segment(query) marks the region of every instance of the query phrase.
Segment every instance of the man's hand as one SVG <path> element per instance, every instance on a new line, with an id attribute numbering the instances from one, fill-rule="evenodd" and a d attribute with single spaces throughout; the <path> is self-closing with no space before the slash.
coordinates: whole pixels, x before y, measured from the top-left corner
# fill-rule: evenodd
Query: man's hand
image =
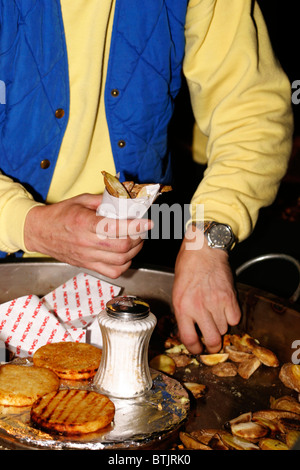
<path id="1" fill-rule="evenodd" d="M 38 252 L 69 264 L 89 269 L 114 279 L 118 277 L 130 267 L 132 260 L 142 248 L 144 234 L 153 227 L 151 221 L 143 219 L 139 220 L 122 220 L 106 219 L 96 215 L 96 210 L 102 201 L 102 196 L 83 194 L 55 204 L 33 207 L 29 212 L 26 218 L 24 230 L 24 239 L 27 252 Z"/>
<path id="2" fill-rule="evenodd" d="M 202 351 L 201 341 L 195 327 L 197 324 L 206 347 L 210 353 L 217 352 L 221 349 L 222 343 L 221 336 L 225 334 L 229 325 L 235 325 L 239 322 L 241 314 L 234 289 L 232 272 L 228 262 L 228 254 L 222 250 L 210 248 L 204 236 L 202 248 L 191 249 L 194 236 L 203 237 L 199 230 L 190 225 L 184 239 L 176 261 L 173 291 L 173 303 L 181 340 L 192 354 L 196 354 Z"/>

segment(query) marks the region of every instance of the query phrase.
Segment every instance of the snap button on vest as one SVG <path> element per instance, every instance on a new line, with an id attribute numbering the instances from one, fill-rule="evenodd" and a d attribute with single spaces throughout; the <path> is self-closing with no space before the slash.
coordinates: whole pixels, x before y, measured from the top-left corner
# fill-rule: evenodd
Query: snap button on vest
<path id="1" fill-rule="evenodd" d="M 115 89 L 113 89 L 111 90 L 111 94 L 113 97 L 117 97 L 119 94 L 119 90 Z"/>
<path id="2" fill-rule="evenodd" d="M 65 112 L 64 109 L 58 108 L 55 112 L 55 117 L 59 119 L 60 119 L 64 116 Z"/>
<path id="3" fill-rule="evenodd" d="M 118 142 L 118 146 L 121 148 L 125 147 L 126 143 L 124 140 L 119 140 Z"/>
<path id="4" fill-rule="evenodd" d="M 40 164 L 40 165 L 42 169 L 46 169 L 49 168 L 50 164 L 50 161 L 47 159 L 45 159 L 41 161 Z"/>

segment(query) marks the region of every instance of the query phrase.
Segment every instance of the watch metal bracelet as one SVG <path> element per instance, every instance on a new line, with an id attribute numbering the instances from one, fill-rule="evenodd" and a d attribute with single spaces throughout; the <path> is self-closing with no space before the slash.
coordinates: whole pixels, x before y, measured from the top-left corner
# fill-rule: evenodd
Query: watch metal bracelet
<path id="1" fill-rule="evenodd" d="M 208 241 L 208 245 L 213 248 L 221 249 L 225 251 L 229 251 L 234 245 L 236 241 L 236 239 L 231 228 L 228 224 L 216 222 L 217 221 L 211 221 L 205 220 L 207 221 L 203 221 L 194 223 L 195 226 L 203 232 Z"/>

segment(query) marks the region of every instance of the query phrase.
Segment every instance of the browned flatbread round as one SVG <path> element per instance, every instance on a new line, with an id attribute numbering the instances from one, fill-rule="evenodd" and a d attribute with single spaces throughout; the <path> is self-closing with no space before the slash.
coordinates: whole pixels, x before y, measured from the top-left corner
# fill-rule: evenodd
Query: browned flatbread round
<path id="1" fill-rule="evenodd" d="M 27 366 L 11 364 L 7 364 L 0 366 L 0 404 L 8 406 L 30 406 L 41 396 L 49 392 L 58 390 L 60 384 L 60 379 L 55 373 L 50 370 L 44 368 L 33 366 Z"/>
<path id="2" fill-rule="evenodd" d="M 115 412 L 115 408 L 113 403 L 108 397 L 93 391 L 74 389 L 66 389 L 49 393 L 39 398 L 33 405 L 31 409 L 31 419 L 38 427 L 47 432 L 60 433 L 64 435 L 79 435 L 97 431 L 105 427 L 112 422 Z"/>
<path id="3" fill-rule="evenodd" d="M 33 361 L 35 365 L 48 368 L 52 370 L 61 378 L 71 380 L 83 380 L 88 379 L 94 376 L 100 364 L 102 352 L 98 347 L 86 343 L 68 342 L 59 342 L 55 343 L 49 343 L 39 348 L 33 355 Z"/>

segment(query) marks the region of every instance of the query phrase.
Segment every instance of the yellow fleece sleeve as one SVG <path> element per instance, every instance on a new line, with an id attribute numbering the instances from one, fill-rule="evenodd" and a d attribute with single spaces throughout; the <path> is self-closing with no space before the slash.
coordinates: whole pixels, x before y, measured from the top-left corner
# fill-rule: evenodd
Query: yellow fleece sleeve
<path id="1" fill-rule="evenodd" d="M 204 220 L 214 220 L 230 224 L 239 241 L 249 236 L 257 220 L 259 209 L 272 203 L 277 193 L 280 182 L 286 171 L 291 150 L 293 125 L 291 105 L 291 86 L 274 55 L 264 20 L 258 5 L 249 0 L 190 0 L 186 19 L 186 52 L 184 64 L 184 71 L 190 92 L 192 106 L 199 135 L 197 140 L 202 146 L 198 154 L 205 157 L 207 166 L 203 179 L 194 194 L 191 206 L 192 218 L 196 218 L 196 204 L 204 204 Z"/>
<path id="2" fill-rule="evenodd" d="M 8 253 L 12 253 L 21 250 L 25 251 L 24 238 L 24 226 L 26 215 L 31 208 L 40 204 L 34 201 L 30 193 L 28 193 L 22 185 L 14 182 L 9 178 L 0 173 L 0 250 Z"/>

